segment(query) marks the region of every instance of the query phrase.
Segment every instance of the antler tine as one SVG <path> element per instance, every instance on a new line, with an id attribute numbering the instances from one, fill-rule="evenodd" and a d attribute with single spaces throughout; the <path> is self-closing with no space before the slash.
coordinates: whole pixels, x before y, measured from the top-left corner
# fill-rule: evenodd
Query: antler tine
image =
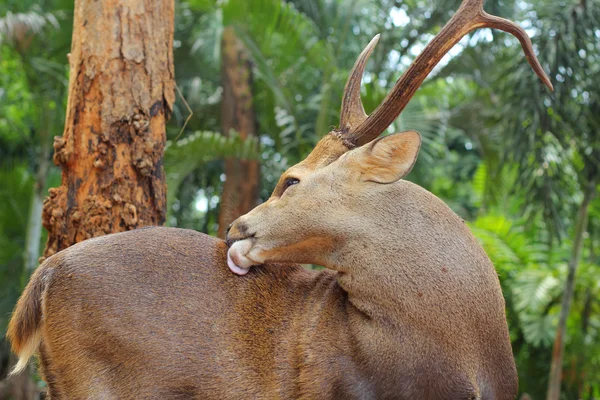
<path id="1" fill-rule="evenodd" d="M 483 0 L 463 0 L 459 9 L 452 18 L 433 39 L 399 79 L 392 90 L 374 112 L 361 122 L 357 127 L 353 127 L 343 136 L 345 144 L 349 142 L 351 146 L 360 146 L 378 137 L 398 116 L 424 80 L 447 52 L 467 34 L 475 29 L 485 27 L 500 29 L 517 37 L 532 68 L 547 87 L 553 91 L 552 84 L 542 68 L 534 52 L 529 38 L 524 30 L 513 22 L 487 14 L 483 9 Z M 344 99 L 351 95 L 345 94 Z M 351 86 L 356 91 L 357 89 Z"/>
<path id="2" fill-rule="evenodd" d="M 367 62 L 372 52 L 379 40 L 381 34 L 377 34 L 369 43 L 360 54 L 351 71 L 344 89 L 341 110 L 339 132 L 344 134 L 357 127 L 364 122 L 367 118 L 360 95 L 360 91 L 362 79 Z"/>
<path id="3" fill-rule="evenodd" d="M 548 88 L 551 91 L 555 90 L 549 78 L 544 71 L 533 50 L 533 46 L 529 37 L 523 28 L 509 20 L 491 15 L 483 11 L 482 17 L 486 23 L 485 27 L 498 29 L 511 34 L 517 38 L 520 42 L 528 62 L 536 74 L 540 79 Z"/>

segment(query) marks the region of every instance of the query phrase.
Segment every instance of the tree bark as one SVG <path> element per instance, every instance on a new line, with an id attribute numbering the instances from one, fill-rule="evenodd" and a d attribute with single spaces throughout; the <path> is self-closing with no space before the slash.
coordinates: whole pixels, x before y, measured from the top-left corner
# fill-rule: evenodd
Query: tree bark
<path id="1" fill-rule="evenodd" d="M 549 377 L 547 400 L 559 400 L 561 387 L 563 358 L 565 345 L 564 338 L 567 320 L 574 292 L 576 271 L 579 263 L 583 246 L 584 234 L 587 228 L 589 207 L 596 191 L 595 182 L 589 182 L 584 192 L 584 197 L 578 212 L 575 228 L 575 234 L 572 251 L 568 266 L 568 273 L 562 300 L 561 310 L 552 353 L 551 369 Z"/>
<path id="2" fill-rule="evenodd" d="M 228 136 L 232 130 L 237 132 L 243 140 L 255 134 L 256 121 L 253 107 L 251 87 L 251 65 L 245 50 L 235 34 L 233 28 L 228 27 L 224 29 L 221 46 L 223 99 L 221 111 L 222 129 L 224 135 Z M 258 161 L 246 161 L 230 158 L 226 158 L 225 163 L 225 180 L 223 188 L 219 218 L 218 236 L 223 238 L 226 233 L 227 226 L 238 217 L 246 213 L 256 206 L 259 194 L 260 167 Z"/>
<path id="3" fill-rule="evenodd" d="M 166 187 L 162 161 L 166 137 L 165 124 L 171 114 L 174 97 L 174 72 L 172 50 L 174 23 L 174 0 L 77 0 L 75 4 L 72 48 L 69 56 L 70 68 L 69 91 L 64 135 L 54 139 L 54 162 L 62 168 L 62 186 L 50 190 L 43 207 L 43 224 L 49 233 L 43 257 L 48 257 L 73 244 L 89 238 L 149 225 L 158 225 L 164 222 L 166 206 Z"/>

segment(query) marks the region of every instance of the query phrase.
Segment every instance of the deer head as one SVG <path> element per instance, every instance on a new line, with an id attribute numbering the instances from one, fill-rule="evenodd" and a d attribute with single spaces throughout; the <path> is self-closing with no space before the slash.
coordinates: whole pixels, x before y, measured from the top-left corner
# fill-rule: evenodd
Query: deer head
<path id="1" fill-rule="evenodd" d="M 428 45 L 401 77 L 384 100 L 370 115 L 366 114 L 360 98 L 361 79 L 368 59 L 379 39 L 379 35 L 375 36 L 360 55 L 351 72 L 344 90 L 339 127 L 325 136 L 305 160 L 289 169 L 282 175 L 269 200 L 233 222 L 228 233 L 228 263 L 231 270 L 240 275 L 247 274 L 249 267 L 269 261 L 279 261 L 301 263 L 316 263 L 335 269 L 344 268 L 337 262 L 335 249 L 353 236 L 368 237 L 368 230 L 377 230 L 382 218 L 390 218 L 382 210 L 377 211 L 380 204 L 394 201 L 397 196 L 397 182 L 410 171 L 416 160 L 421 141 L 418 133 L 413 131 L 377 138 L 398 116 L 424 80 L 442 58 L 460 39 L 473 30 L 484 27 L 500 29 L 517 37 L 532 68 L 546 86 L 552 91 L 552 85 L 534 54 L 530 40 L 524 30 L 512 22 L 486 13 L 483 9 L 483 0 L 464 0 L 454 16 Z"/>

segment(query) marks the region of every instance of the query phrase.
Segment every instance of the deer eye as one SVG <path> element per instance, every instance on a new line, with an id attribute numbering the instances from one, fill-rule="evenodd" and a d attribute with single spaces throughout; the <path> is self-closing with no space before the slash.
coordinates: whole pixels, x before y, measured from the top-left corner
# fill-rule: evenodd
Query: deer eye
<path id="1" fill-rule="evenodd" d="M 290 177 L 285 180 L 283 186 L 282 195 L 289 187 L 297 184 L 300 182 L 299 179 Z"/>

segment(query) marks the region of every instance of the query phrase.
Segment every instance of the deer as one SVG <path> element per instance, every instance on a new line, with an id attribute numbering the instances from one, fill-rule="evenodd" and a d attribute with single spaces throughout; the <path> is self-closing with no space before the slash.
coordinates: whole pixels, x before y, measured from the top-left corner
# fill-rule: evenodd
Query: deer
<path id="1" fill-rule="evenodd" d="M 395 120 L 432 69 L 464 35 L 480 27 L 497 28 L 517 36 L 535 73 L 552 90 L 551 84 L 534 53 L 529 37 L 516 23 L 485 13 L 482 0 L 464 0 L 456 13 L 403 74 L 384 101 L 368 116 L 360 99 L 361 80 L 368 59 L 378 40 L 378 35 L 363 50 L 350 73 L 343 95 L 339 127 L 326 134 L 303 161 L 285 171 L 269 199 L 231 224 L 225 241 L 187 229 L 151 227 L 89 239 L 68 248 L 45 260 L 31 278 L 15 308 L 7 335 L 19 360 L 13 373 L 21 372 L 35 353 L 50 399 L 514 399 L 518 390 L 518 379 L 510 342 L 502 292 L 495 268 L 462 219 L 432 193 L 404 179 L 414 165 L 422 140 L 415 130 L 378 137 Z M 322 271 L 309 271 L 298 264 L 322 264 Z"/>

